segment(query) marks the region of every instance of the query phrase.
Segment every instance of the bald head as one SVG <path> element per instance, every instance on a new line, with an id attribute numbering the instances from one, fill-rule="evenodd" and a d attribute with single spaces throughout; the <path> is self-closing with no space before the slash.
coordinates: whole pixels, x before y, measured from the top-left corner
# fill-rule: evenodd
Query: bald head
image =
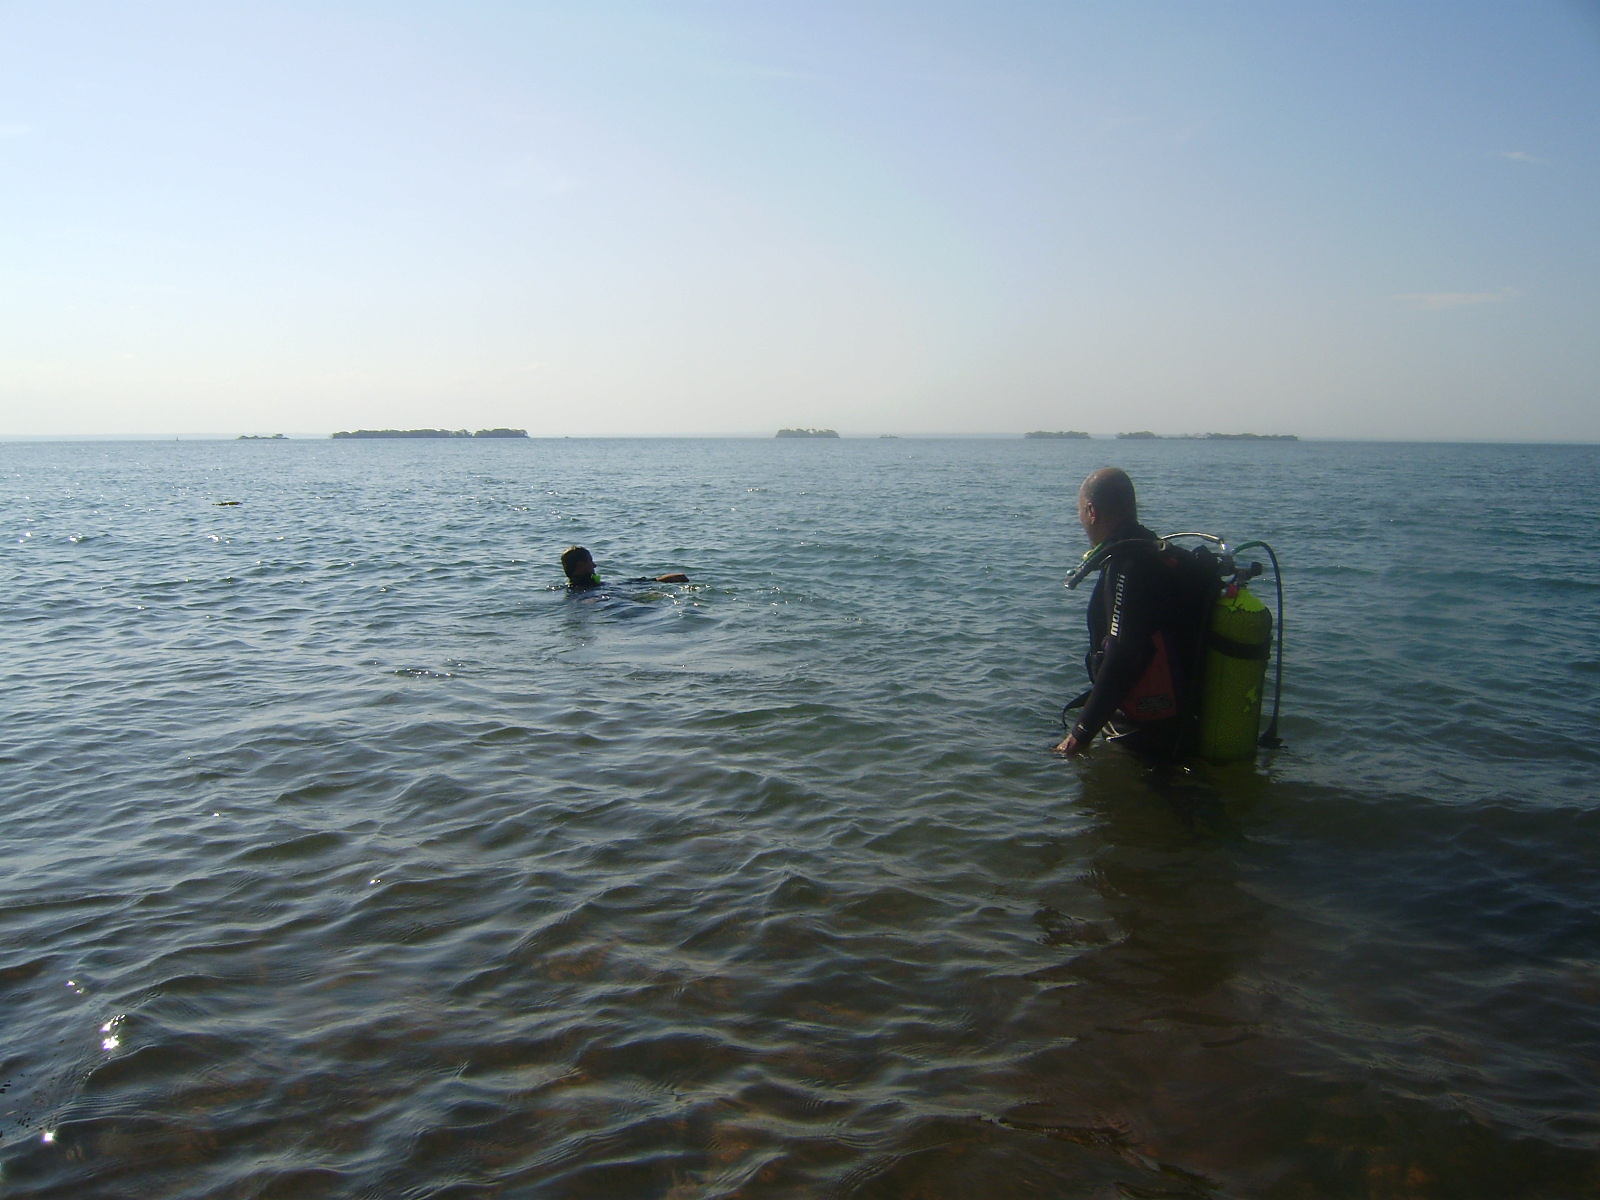
<path id="1" fill-rule="evenodd" d="M 1114 466 L 1096 470 L 1083 481 L 1078 494 L 1078 513 L 1081 524 L 1093 543 L 1097 544 L 1126 523 L 1137 520 L 1137 505 L 1134 485 L 1125 471 Z"/>
<path id="2" fill-rule="evenodd" d="M 1084 500 L 1099 510 L 1106 519 L 1120 523 L 1124 521 L 1137 519 L 1137 506 L 1134 485 L 1125 471 L 1115 467 L 1108 467 L 1097 470 L 1087 477 L 1081 486 L 1080 493 Z"/>

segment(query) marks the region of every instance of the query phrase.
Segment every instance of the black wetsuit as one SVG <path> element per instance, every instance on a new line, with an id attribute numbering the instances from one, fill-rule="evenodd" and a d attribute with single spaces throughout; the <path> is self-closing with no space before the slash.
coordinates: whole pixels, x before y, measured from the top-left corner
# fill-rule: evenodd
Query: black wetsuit
<path id="1" fill-rule="evenodd" d="M 1085 744 L 1106 726 L 1138 752 L 1167 756 L 1175 753 L 1193 706 L 1192 692 L 1201 628 L 1215 584 L 1208 581 L 1206 570 L 1191 552 L 1177 547 L 1158 548 L 1154 533 L 1133 521 L 1106 540 L 1111 547 L 1094 590 L 1087 614 L 1091 650 L 1086 661 L 1093 685 L 1071 734 Z"/>
<path id="2" fill-rule="evenodd" d="M 585 591 L 607 586 L 605 582 L 596 574 L 592 574 L 584 579 L 569 579 L 567 586 L 569 591 Z M 624 579 L 611 581 L 613 585 L 634 585 L 656 583 L 663 582 L 655 577 L 632 577 Z"/>

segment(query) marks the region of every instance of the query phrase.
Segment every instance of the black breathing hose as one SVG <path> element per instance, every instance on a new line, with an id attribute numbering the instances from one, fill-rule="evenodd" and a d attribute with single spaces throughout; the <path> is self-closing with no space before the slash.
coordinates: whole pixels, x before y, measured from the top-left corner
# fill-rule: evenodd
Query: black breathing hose
<path id="1" fill-rule="evenodd" d="M 1281 569 L 1273 549 L 1267 542 L 1257 540 L 1245 543 L 1235 549 L 1235 553 L 1252 548 L 1259 547 L 1265 550 L 1272 562 L 1277 602 L 1277 638 L 1273 713 L 1267 729 L 1258 740 L 1258 745 L 1263 748 L 1275 749 L 1284 745 L 1278 734 L 1283 672 L 1284 621 L 1284 599 Z"/>

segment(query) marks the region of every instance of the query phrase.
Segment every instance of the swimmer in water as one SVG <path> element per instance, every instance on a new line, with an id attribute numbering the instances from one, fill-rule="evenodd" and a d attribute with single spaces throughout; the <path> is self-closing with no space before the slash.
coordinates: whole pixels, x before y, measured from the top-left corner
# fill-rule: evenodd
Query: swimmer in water
<path id="1" fill-rule="evenodd" d="M 561 562 L 570 590 L 582 590 L 600 586 L 602 582 L 596 571 L 593 557 L 587 549 L 581 546 L 571 546 L 561 556 Z M 633 582 L 689 583 L 687 575 L 675 572 Z"/>

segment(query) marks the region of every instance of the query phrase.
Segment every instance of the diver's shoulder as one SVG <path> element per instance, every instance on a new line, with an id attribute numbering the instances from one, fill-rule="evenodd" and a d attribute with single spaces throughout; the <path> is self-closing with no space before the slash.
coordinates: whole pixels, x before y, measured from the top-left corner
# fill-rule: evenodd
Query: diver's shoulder
<path id="1" fill-rule="evenodd" d="M 1106 542 L 1105 559 L 1107 566 L 1125 568 L 1131 564 L 1150 560 L 1161 547 L 1160 539 L 1151 530 L 1135 522 L 1121 529 Z"/>

